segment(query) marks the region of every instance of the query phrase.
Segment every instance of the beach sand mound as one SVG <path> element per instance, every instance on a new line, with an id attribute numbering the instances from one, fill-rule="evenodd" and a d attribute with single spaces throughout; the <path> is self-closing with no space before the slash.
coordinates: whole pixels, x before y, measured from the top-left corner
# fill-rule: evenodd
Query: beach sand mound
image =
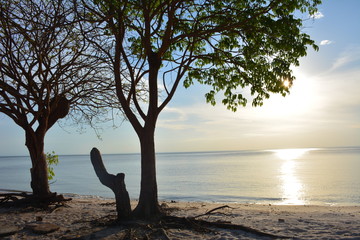
<path id="1" fill-rule="evenodd" d="M 223 229 L 221 224 L 230 225 L 239 225 L 277 236 L 301 239 L 360 239 L 360 206 L 291 206 L 244 204 L 227 204 L 227 207 L 221 207 L 225 204 L 190 202 L 167 202 L 162 204 L 169 210 L 169 215 L 179 217 L 178 219 L 198 217 L 195 219 L 218 223 L 218 225 L 200 227 L 192 226 L 183 228 L 177 224 L 152 224 L 148 222 L 136 222 L 121 224 L 115 222 L 116 213 L 114 200 L 106 200 L 95 198 L 80 199 L 76 198 L 60 206 L 43 210 L 31 208 L 0 208 L 0 229 L 1 239 L 141 239 L 145 236 L 150 239 L 272 239 L 268 237 L 246 231 L 234 229 Z M 219 207 L 220 208 L 207 214 L 206 213 Z M 136 202 L 132 202 L 132 206 L 136 206 Z"/>

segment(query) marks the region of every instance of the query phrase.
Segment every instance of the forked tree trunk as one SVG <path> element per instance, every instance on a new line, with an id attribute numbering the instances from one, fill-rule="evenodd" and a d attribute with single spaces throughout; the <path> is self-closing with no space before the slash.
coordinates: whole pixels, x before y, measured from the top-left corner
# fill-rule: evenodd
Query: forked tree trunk
<path id="1" fill-rule="evenodd" d="M 116 203 L 117 214 L 118 220 L 125 220 L 130 218 L 131 212 L 131 208 L 129 195 L 126 189 L 125 182 L 124 183 L 125 173 L 118 173 L 116 176 L 108 173 L 105 167 L 100 153 L 98 149 L 92 148 L 90 155 L 91 161 L 97 176 L 102 184 L 108 187 L 113 191 L 115 195 Z"/>
<path id="2" fill-rule="evenodd" d="M 44 141 L 46 132 L 61 118 L 65 117 L 68 113 L 70 108 L 70 102 L 63 96 L 59 96 L 55 99 L 56 98 L 51 99 L 47 107 L 42 109 L 44 110 L 38 118 L 38 125 L 36 129 L 37 130 L 33 130 L 31 125 L 25 120 L 21 121 L 20 126 L 25 130 L 25 134 L 26 140 L 25 145 L 27 146 L 30 156 L 32 164 L 32 168 L 30 169 L 31 175 L 31 188 L 32 188 L 34 197 L 41 201 L 47 202 L 52 201 L 56 198 L 56 193 L 52 194 L 50 191 L 48 179 L 48 167 L 44 150 Z M 23 117 L 26 119 L 26 113 Z"/>
<path id="3" fill-rule="evenodd" d="M 32 163 L 32 168 L 30 169 L 31 175 L 31 187 L 33 191 L 33 195 L 38 198 L 43 199 L 49 198 L 50 192 L 48 180 L 48 171 L 47 166 L 46 157 L 44 153 L 44 136 L 37 136 L 34 132 L 26 131 L 26 145 L 28 149 Z"/>
<path id="4" fill-rule="evenodd" d="M 133 213 L 136 217 L 144 218 L 148 218 L 156 216 L 160 214 L 161 212 L 158 201 L 158 196 L 156 176 L 156 162 L 155 151 L 154 136 L 153 131 L 148 131 L 143 134 L 140 140 L 141 146 L 141 184 L 140 195 L 138 204 Z"/>

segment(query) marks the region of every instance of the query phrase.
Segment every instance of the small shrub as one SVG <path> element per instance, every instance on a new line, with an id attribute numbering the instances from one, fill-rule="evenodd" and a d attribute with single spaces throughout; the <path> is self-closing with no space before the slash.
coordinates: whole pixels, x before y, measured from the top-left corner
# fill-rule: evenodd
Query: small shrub
<path id="1" fill-rule="evenodd" d="M 54 170 L 52 166 L 57 165 L 59 161 L 58 159 L 58 155 L 55 155 L 55 153 L 53 150 L 51 153 L 47 153 L 46 155 L 46 159 L 48 167 L 48 180 L 52 180 L 53 179 L 55 175 Z"/>

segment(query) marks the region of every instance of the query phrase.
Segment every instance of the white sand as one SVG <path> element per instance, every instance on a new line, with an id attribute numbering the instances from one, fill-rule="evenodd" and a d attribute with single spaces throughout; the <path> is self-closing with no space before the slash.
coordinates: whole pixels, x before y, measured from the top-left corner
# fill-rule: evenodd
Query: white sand
<path id="1" fill-rule="evenodd" d="M 224 221 L 245 226 L 276 235 L 300 239 L 360 239 L 360 206 L 288 206 L 244 204 L 226 204 L 232 208 L 223 208 L 210 215 L 199 218 L 210 221 Z M 102 226 L 92 224 L 93 221 L 111 215 L 114 219 L 116 215 L 114 201 L 110 200 L 89 199 L 74 199 L 66 204 L 66 206 L 57 208 L 53 211 L 32 210 L 28 211 L 17 209 L 8 209 L 0 208 L 0 225 L 17 226 L 23 229 L 13 235 L 1 238 L 4 239 L 121 239 L 125 233 L 124 227 L 119 226 Z M 165 229 L 166 235 L 171 239 L 267 239 L 263 237 L 236 230 L 217 229 L 212 233 L 203 233 L 192 230 L 176 229 Z M 193 217 L 225 204 L 178 202 L 174 203 L 166 202 L 167 207 L 174 209 L 170 215 Z M 57 231 L 43 235 L 34 233 L 25 226 L 34 223 L 40 224 L 47 223 L 53 223 L 61 227 Z M 131 203 L 136 206 L 136 201 Z"/>

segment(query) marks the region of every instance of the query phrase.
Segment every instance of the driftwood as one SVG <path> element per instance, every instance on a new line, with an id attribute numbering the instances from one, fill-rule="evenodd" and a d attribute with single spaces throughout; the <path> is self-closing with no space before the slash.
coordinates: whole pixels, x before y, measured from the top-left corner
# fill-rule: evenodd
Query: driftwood
<path id="1" fill-rule="evenodd" d="M 206 212 L 206 213 L 198 215 L 192 218 L 194 218 L 194 219 L 204 216 L 213 214 L 215 211 L 225 208 L 233 208 L 227 205 L 222 205 L 224 206 L 220 206 Z"/>
<path id="2" fill-rule="evenodd" d="M 108 173 L 105 167 L 99 149 L 93 148 L 90 154 L 91 161 L 97 176 L 102 184 L 110 188 L 115 194 L 116 206 L 118 220 L 125 220 L 130 218 L 131 212 L 131 208 L 129 195 L 126 189 L 125 182 L 124 183 L 125 173 L 118 173 L 116 176 Z"/>

